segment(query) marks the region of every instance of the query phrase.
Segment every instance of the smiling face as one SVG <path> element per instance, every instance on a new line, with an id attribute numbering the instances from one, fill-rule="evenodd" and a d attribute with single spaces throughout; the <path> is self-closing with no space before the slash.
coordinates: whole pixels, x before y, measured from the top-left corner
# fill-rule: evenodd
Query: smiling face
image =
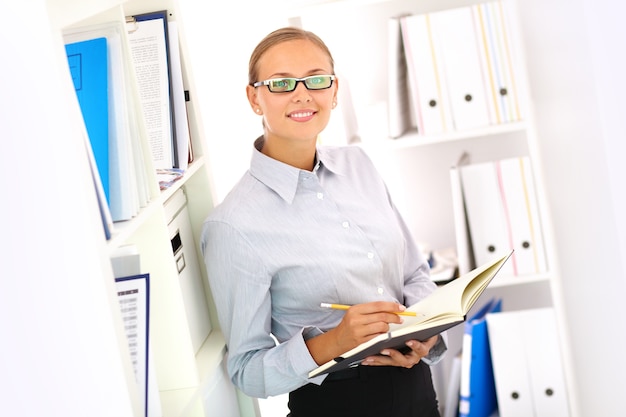
<path id="1" fill-rule="evenodd" d="M 330 88 L 319 90 L 308 90 L 302 82 L 297 83 L 295 90 L 291 92 L 272 93 L 265 84 L 258 87 L 247 86 L 248 99 L 255 114 L 262 114 L 264 118 L 265 134 L 266 143 L 290 147 L 314 144 L 318 135 L 327 126 L 337 95 L 337 79 Z M 276 78 L 302 78 L 307 76 L 333 74 L 332 62 L 328 54 L 312 41 L 304 39 L 295 39 L 276 44 L 266 50 L 257 63 L 258 81 Z"/>

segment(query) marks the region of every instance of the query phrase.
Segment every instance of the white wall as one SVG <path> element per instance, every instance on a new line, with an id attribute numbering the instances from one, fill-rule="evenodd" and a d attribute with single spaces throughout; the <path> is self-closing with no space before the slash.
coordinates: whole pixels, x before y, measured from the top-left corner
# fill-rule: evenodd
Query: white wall
<path id="1" fill-rule="evenodd" d="M 624 56 L 625 29 L 620 21 L 625 7 L 609 0 L 556 0 L 550 1 L 529 0 L 520 2 L 529 67 L 531 87 L 538 125 L 543 166 L 556 239 L 562 278 L 562 284 L 578 388 L 572 395 L 579 403 L 581 416 L 623 414 L 622 399 L 626 392 L 623 377 L 626 372 L 626 338 L 618 319 L 625 316 L 626 308 L 623 298 L 626 293 L 625 263 L 624 190 L 625 166 L 621 159 L 624 154 L 625 75 Z"/>
<path id="2" fill-rule="evenodd" d="M 191 67 L 198 92 L 190 98 L 199 101 L 208 142 L 207 151 L 210 163 L 216 175 L 215 182 L 216 201 L 219 202 L 248 168 L 254 139 L 263 133 L 261 127 L 261 118 L 253 113 L 247 101 L 245 88 L 248 81 L 248 59 L 254 47 L 270 31 L 287 24 L 286 19 L 271 19 L 270 7 L 261 2 L 238 1 L 202 2 L 194 0 L 180 0 L 182 19 L 185 23 L 183 30 L 191 60 L 187 65 Z"/>
<path id="3" fill-rule="evenodd" d="M 626 102 L 623 97 L 626 92 L 626 55 L 623 51 L 626 41 L 626 27 L 621 19 L 626 11 L 626 5 L 616 3 L 608 0 L 600 1 L 584 0 L 584 10 L 586 14 L 588 25 L 587 29 L 590 42 L 594 45 L 591 52 L 595 70 L 595 81 L 598 98 L 598 105 L 604 137 L 605 152 L 613 203 L 613 210 L 616 222 L 616 231 L 620 239 L 620 251 L 623 271 L 626 269 L 626 194 L 623 181 L 626 176 L 626 165 L 623 160 L 626 149 Z"/>

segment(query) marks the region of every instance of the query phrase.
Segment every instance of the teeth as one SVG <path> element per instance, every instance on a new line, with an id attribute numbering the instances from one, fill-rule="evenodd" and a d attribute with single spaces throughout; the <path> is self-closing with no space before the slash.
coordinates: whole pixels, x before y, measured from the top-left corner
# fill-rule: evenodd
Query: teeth
<path id="1" fill-rule="evenodd" d="M 314 112 L 302 112 L 300 113 L 294 113 L 290 115 L 290 117 L 299 118 L 308 117 L 314 114 L 312 113 Z"/>

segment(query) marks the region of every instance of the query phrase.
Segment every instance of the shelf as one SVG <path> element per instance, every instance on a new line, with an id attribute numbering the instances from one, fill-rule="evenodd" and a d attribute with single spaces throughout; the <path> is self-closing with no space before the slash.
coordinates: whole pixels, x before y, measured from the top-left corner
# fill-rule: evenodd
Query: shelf
<path id="1" fill-rule="evenodd" d="M 500 288 L 530 284 L 542 282 L 546 282 L 550 281 L 551 277 L 551 273 L 539 273 L 541 274 L 521 275 L 517 276 L 497 275 L 490 284 L 490 288 Z"/>
<path id="2" fill-rule="evenodd" d="M 455 131 L 443 134 L 431 135 L 419 135 L 416 129 L 412 129 L 399 138 L 386 138 L 381 140 L 369 139 L 363 140 L 356 144 L 365 147 L 382 147 L 395 149 L 409 148 L 458 141 L 467 141 L 471 139 L 502 135 L 511 133 L 524 132 L 527 128 L 527 123 L 523 122 L 516 122 L 500 124 L 477 129 Z"/>
<path id="3" fill-rule="evenodd" d="M 226 347 L 223 335 L 219 330 L 213 330 L 200 348 L 196 355 L 196 364 L 200 380 L 198 386 L 188 388 L 169 390 L 160 392 L 163 414 L 165 416 L 170 416 L 195 415 L 192 410 L 197 406 L 197 402 L 202 400 L 202 390 L 220 365 L 223 358 L 226 352 Z"/>
<path id="4" fill-rule="evenodd" d="M 218 366 L 226 352 L 226 344 L 223 335 L 220 330 L 213 330 L 209 335 L 206 340 L 200 348 L 196 355 L 196 362 L 199 375 L 204 376 L 208 375 Z"/>
<path id="5" fill-rule="evenodd" d="M 107 242 L 110 251 L 113 251 L 128 240 L 145 222 L 150 217 L 163 207 L 163 204 L 195 174 L 205 163 L 204 157 L 197 157 L 193 163 L 189 164 L 188 168 L 185 172 L 184 176 L 167 189 L 162 191 L 158 196 L 148 203 L 146 207 L 142 208 L 138 215 L 129 220 L 116 222 L 114 224 L 111 238 Z"/>

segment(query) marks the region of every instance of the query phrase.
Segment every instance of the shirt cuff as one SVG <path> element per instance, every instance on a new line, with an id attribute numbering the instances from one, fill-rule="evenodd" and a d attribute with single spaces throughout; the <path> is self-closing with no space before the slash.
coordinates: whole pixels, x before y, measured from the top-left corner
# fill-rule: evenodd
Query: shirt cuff
<path id="1" fill-rule="evenodd" d="M 441 361 L 445 355 L 447 348 L 447 333 L 444 332 L 440 334 L 438 339 L 436 343 L 430 350 L 428 355 L 422 358 L 422 362 L 423 361 L 430 366 L 435 365 Z"/>
<path id="2" fill-rule="evenodd" d="M 307 327 L 302 329 L 301 333 L 302 337 L 294 337 L 290 343 L 294 345 L 290 351 L 291 361 L 292 366 L 297 375 L 301 376 L 303 380 L 307 383 L 311 382 L 320 385 L 327 375 L 320 376 L 310 379 L 308 377 L 309 372 L 317 368 L 318 366 L 309 351 L 305 341 L 323 333 L 318 327 Z"/>

